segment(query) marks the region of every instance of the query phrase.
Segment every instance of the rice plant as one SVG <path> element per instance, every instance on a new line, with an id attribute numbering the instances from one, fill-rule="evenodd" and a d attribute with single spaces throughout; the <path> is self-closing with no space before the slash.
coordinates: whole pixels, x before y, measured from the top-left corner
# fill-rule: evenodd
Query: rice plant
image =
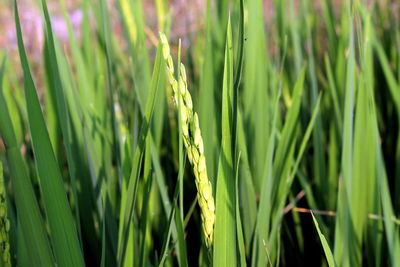
<path id="1" fill-rule="evenodd" d="M 16 0 L 0 3 L 5 16 L 12 18 L 12 40 L 0 49 L 0 266 L 309 266 L 400 266 L 400 4 L 391 0 L 370 1 L 244 0 L 196 1 L 87 0 L 73 1 L 81 19 L 77 27 L 72 14 L 70 1 L 41 0 L 28 4 Z M 42 42 L 38 48 L 31 49 L 31 33 L 27 30 L 26 11 L 39 15 Z M 59 20 L 65 27 L 64 36 L 60 33 Z"/>

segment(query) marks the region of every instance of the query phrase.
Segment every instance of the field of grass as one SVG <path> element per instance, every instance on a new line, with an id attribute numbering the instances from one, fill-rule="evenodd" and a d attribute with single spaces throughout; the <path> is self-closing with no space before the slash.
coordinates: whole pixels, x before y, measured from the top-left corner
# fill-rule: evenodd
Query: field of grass
<path id="1" fill-rule="evenodd" d="M 14 17 L 20 64 L 15 64 L 6 51 L 7 47 L 0 48 L 0 266 L 77 266 L 335 266 L 400 266 L 400 4 L 390 0 L 353 1 L 262 0 L 232 0 L 204 1 L 204 13 L 196 18 L 198 27 L 180 36 L 174 26 L 186 26 L 188 13 L 175 14 L 169 0 L 81 0 L 82 21 L 78 35 L 74 29 L 64 0 L 57 2 L 67 26 L 67 43 L 61 43 L 57 35 L 45 0 L 38 0 L 37 5 L 41 12 L 44 46 L 35 52 L 43 60 L 35 65 L 26 50 L 27 33 L 22 30 L 17 1 L 9 1 L 8 6 Z M 154 15 L 151 19 L 144 6 L 154 5 Z M 115 22 L 122 25 L 122 32 L 114 31 Z"/>

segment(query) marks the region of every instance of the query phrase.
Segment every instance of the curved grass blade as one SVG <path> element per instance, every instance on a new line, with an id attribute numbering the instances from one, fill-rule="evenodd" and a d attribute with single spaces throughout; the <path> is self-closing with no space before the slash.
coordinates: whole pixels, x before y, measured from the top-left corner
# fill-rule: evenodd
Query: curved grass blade
<path id="1" fill-rule="evenodd" d="M 41 216 L 38 203 L 30 180 L 28 175 L 28 171 L 21 155 L 11 120 L 3 94 L 2 81 L 4 70 L 4 61 L 0 70 L 0 133 L 6 148 L 6 153 L 10 171 L 13 188 L 15 192 L 15 199 L 18 221 L 19 233 L 18 231 L 19 241 L 24 240 L 25 242 L 19 247 L 31 248 L 23 251 L 29 256 L 31 265 L 39 267 L 42 266 L 46 267 L 50 266 L 54 266 L 54 259 L 51 250 L 49 241 L 47 237 L 44 221 Z"/>
<path id="2" fill-rule="evenodd" d="M 21 63 L 23 69 L 26 103 L 28 114 L 28 119 L 36 162 L 36 166 L 40 183 L 40 187 L 50 228 L 50 233 L 56 259 L 58 266 L 84 266 L 83 256 L 80 247 L 76 228 L 67 198 L 58 164 L 55 157 L 48 133 L 31 73 L 23 41 L 22 34 L 17 5 L 15 0 L 15 20 L 17 31 L 18 45 Z"/>
<path id="3" fill-rule="evenodd" d="M 324 250 L 326 258 L 328 262 L 329 267 L 335 267 L 336 265 L 333 256 L 332 252 L 327 241 L 325 237 L 320 230 L 318 222 L 313 213 L 311 213 L 313 220 L 314 224 L 316 228 Z"/>
<path id="4" fill-rule="evenodd" d="M 45 1 L 41 0 L 41 4 L 45 22 L 46 50 L 46 54 L 48 55 L 49 67 L 47 70 L 49 73 L 50 79 L 50 89 L 55 95 L 57 108 L 54 109 L 57 114 L 59 122 L 61 126 L 61 131 L 63 136 L 69 171 L 71 178 L 71 186 L 74 198 L 79 202 L 76 184 L 77 186 L 77 167 L 79 163 L 75 161 L 78 156 L 73 154 L 74 148 L 72 147 L 71 128 L 70 120 L 67 108 L 66 99 L 64 93 L 64 88 L 61 81 L 61 75 L 57 58 L 55 46 L 55 41 L 53 34 L 50 18 L 47 6 Z M 80 243 L 81 243 L 80 226 L 80 220 L 79 205 L 75 205 L 76 212 L 75 213 Z"/>

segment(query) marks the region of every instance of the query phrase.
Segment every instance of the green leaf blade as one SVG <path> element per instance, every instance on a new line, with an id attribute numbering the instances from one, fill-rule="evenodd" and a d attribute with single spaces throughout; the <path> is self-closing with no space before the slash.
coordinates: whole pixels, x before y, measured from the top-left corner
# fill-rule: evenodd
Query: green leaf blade
<path id="1" fill-rule="evenodd" d="M 18 12 L 17 4 L 15 2 L 15 17 L 17 29 L 18 45 L 20 56 L 21 64 L 23 68 L 26 103 L 28 114 L 28 120 L 31 133 L 33 147 L 40 184 L 41 191 L 44 201 L 46 213 L 49 222 L 51 239 L 58 266 L 84 266 L 83 256 L 80 247 L 76 228 L 63 184 L 63 181 L 58 164 L 55 157 L 47 129 L 30 69 L 24 46 Z"/>
<path id="2" fill-rule="evenodd" d="M 235 186 L 233 162 L 232 141 L 232 122 L 233 76 L 232 44 L 230 20 L 228 20 L 227 37 L 225 51 L 225 61 L 223 85 L 222 112 L 222 129 L 221 152 L 219 162 L 217 183 L 216 192 L 216 220 L 214 234 L 214 253 L 213 257 L 215 266 L 237 266 L 237 248 L 235 204 Z"/>

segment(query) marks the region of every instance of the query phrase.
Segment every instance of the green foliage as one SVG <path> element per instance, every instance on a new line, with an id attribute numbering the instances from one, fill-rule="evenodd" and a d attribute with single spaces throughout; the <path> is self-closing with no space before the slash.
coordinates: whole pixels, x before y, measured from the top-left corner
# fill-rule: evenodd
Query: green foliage
<path id="1" fill-rule="evenodd" d="M 1 6 L 14 13 L 19 62 L 0 51 L 0 178 L 0 222 L 2 266 L 161 266 L 292 266 L 296 265 L 335 266 L 400 266 L 400 260 L 400 167 L 400 48 L 399 11 L 390 5 L 396 1 L 346 1 L 242 0 L 204 1 L 204 16 L 195 17 L 196 32 L 176 37 L 176 27 L 187 23 L 185 16 L 172 7 L 174 1 L 154 0 L 154 16 L 147 15 L 148 1 L 117 0 L 112 7 L 107 0 L 81 0 L 82 24 L 78 37 L 69 16 L 67 0 L 55 5 L 60 8 L 67 26 L 68 41 L 64 43 L 59 40 L 52 18 L 54 10 L 48 8 L 46 0 L 40 0 L 44 46 L 35 51 L 44 60 L 34 63 L 18 9 L 21 2 Z M 162 32 L 162 43 L 157 43 L 158 31 Z M 113 30 L 119 24 L 123 32 Z"/>

